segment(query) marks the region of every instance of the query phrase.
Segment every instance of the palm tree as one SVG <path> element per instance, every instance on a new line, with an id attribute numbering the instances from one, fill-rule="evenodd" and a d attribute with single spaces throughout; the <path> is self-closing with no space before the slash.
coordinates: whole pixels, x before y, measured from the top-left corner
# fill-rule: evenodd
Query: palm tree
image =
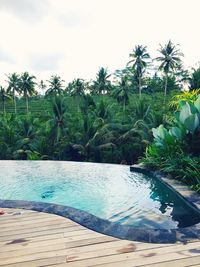
<path id="1" fill-rule="evenodd" d="M 136 45 L 133 51 L 134 52 L 129 55 L 132 59 L 126 64 L 128 65 L 133 64 L 132 67 L 133 70 L 135 75 L 135 78 L 137 82 L 139 92 L 139 96 L 141 97 L 142 83 L 142 77 L 148 65 L 148 64 L 147 60 L 151 58 L 150 57 L 149 53 L 147 53 L 147 48 L 146 46 L 138 45 Z"/>
<path id="2" fill-rule="evenodd" d="M 80 109 L 80 97 L 85 95 L 85 85 L 86 87 L 85 80 L 77 78 L 79 79 L 74 79 L 70 85 L 70 93 L 71 95 L 76 97 L 78 112 Z M 69 88 L 69 85 L 68 86 Z"/>
<path id="3" fill-rule="evenodd" d="M 65 105 L 65 99 L 60 97 L 61 96 L 55 96 L 55 98 L 53 100 L 53 117 L 54 117 L 52 121 L 53 123 L 51 130 L 51 134 L 55 143 L 58 143 L 63 135 L 64 135 L 65 129 L 65 118 L 67 111 L 67 109 Z"/>
<path id="4" fill-rule="evenodd" d="M 52 75 L 49 81 L 48 79 L 47 82 L 49 83 L 49 87 L 45 94 L 48 95 L 53 95 L 53 96 L 57 95 L 61 95 L 63 92 L 63 84 L 64 80 L 60 79 L 62 78 L 56 75 Z"/>
<path id="5" fill-rule="evenodd" d="M 111 150 L 112 155 L 114 151 L 113 151 L 116 147 L 114 143 L 113 142 L 113 137 L 112 133 L 109 129 L 109 125 L 104 123 L 102 120 L 95 120 L 91 115 L 87 114 L 83 116 L 83 121 L 82 128 L 80 133 L 82 137 L 81 138 L 77 143 L 72 144 L 72 146 L 73 150 L 80 153 L 87 160 L 88 160 L 92 158 L 97 162 L 101 162 L 102 159 L 101 154 L 104 150 Z"/>
<path id="6" fill-rule="evenodd" d="M 16 98 L 16 92 L 20 93 L 19 92 L 19 79 L 20 79 L 18 74 L 14 73 L 12 74 L 11 74 L 7 76 L 8 78 L 8 93 L 10 93 L 11 92 L 13 96 L 14 107 L 15 113 L 16 115 L 17 111 Z"/>
<path id="7" fill-rule="evenodd" d="M 107 103 L 102 99 L 96 106 L 94 112 L 96 118 L 97 116 L 97 120 L 99 118 L 101 121 L 102 119 L 102 122 L 108 121 L 111 117 L 110 105 Z"/>
<path id="8" fill-rule="evenodd" d="M 10 95 L 8 94 L 7 90 L 5 90 L 1 85 L 0 87 L 0 98 L 3 104 L 3 109 L 4 115 L 6 113 L 5 104 L 6 100 L 11 99 Z"/>
<path id="9" fill-rule="evenodd" d="M 184 66 L 181 64 L 179 64 L 174 70 L 175 74 L 173 78 L 173 75 L 171 78 L 173 79 L 174 77 L 174 80 L 177 84 L 178 85 L 184 89 L 188 87 L 188 83 L 190 82 L 190 74 L 188 70 L 184 69 Z"/>
<path id="10" fill-rule="evenodd" d="M 130 87 L 128 82 L 128 78 L 127 76 L 123 76 L 119 82 L 119 84 L 118 84 L 116 89 L 113 94 L 113 95 L 117 100 L 118 102 L 123 104 L 123 115 L 125 118 L 125 113 L 126 105 L 127 105 L 129 101 Z"/>
<path id="11" fill-rule="evenodd" d="M 159 65 L 159 70 L 163 71 L 163 72 L 165 76 L 164 98 L 164 103 L 165 101 L 167 92 L 168 78 L 169 73 L 174 71 L 177 67 L 179 67 L 182 61 L 181 61 L 180 57 L 184 56 L 183 55 L 177 47 L 177 45 L 175 45 L 169 40 L 167 44 L 163 47 L 164 46 L 160 45 L 160 49 L 158 51 L 160 52 L 161 56 L 156 58 L 157 61 L 161 62 L 160 67 Z"/>
<path id="12" fill-rule="evenodd" d="M 196 69 L 193 68 L 192 70 L 193 72 L 191 73 L 191 77 L 189 79 L 189 86 L 190 90 L 199 89 L 200 87 L 200 67 Z"/>
<path id="13" fill-rule="evenodd" d="M 39 89 L 41 89 L 43 92 L 45 90 L 47 86 L 46 85 L 43 80 L 41 80 L 38 85 Z"/>
<path id="14" fill-rule="evenodd" d="M 71 84 L 71 95 L 77 95 L 82 96 L 86 93 L 84 91 L 85 89 L 85 83 L 83 79 L 77 78 L 79 79 L 74 79 Z"/>
<path id="15" fill-rule="evenodd" d="M 92 89 L 93 89 L 95 93 L 100 94 L 105 94 L 109 92 L 111 88 L 111 83 L 108 79 L 110 78 L 111 74 L 108 74 L 108 73 L 107 69 L 106 69 L 102 67 L 101 67 L 97 73 L 96 78 L 97 79 L 93 82 Z"/>
<path id="16" fill-rule="evenodd" d="M 35 88 L 36 83 L 34 82 L 35 76 L 29 75 L 29 73 L 28 72 L 24 72 L 20 77 L 19 84 L 20 92 L 22 92 L 24 97 L 25 97 L 26 101 L 26 105 L 27 113 L 28 115 L 29 110 L 28 101 L 28 97 L 34 95 L 36 93 Z"/>

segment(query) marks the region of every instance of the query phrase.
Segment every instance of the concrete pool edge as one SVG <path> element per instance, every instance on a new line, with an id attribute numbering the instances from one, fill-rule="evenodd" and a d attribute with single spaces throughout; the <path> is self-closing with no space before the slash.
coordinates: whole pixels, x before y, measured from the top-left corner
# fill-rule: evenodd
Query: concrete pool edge
<path id="1" fill-rule="evenodd" d="M 0 200 L 0 208 L 19 208 L 58 215 L 72 220 L 87 228 L 106 235 L 112 236 L 117 238 L 150 243 L 173 243 L 180 242 L 185 243 L 191 240 L 199 239 L 200 233 L 200 223 L 190 227 L 175 229 L 168 230 L 162 229 L 153 229 L 135 228 L 131 226 L 127 225 L 122 225 L 113 223 L 109 221 L 102 219 L 84 211 L 80 210 L 70 207 L 62 205 L 31 201 L 11 200 Z"/>

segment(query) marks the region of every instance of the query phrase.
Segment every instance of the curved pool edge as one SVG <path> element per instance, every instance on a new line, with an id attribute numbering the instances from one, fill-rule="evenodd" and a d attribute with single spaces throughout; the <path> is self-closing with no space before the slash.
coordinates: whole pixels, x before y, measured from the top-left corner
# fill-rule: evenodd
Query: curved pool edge
<path id="1" fill-rule="evenodd" d="M 87 212 L 67 206 L 49 203 L 38 202 L 32 201 L 10 200 L 0 200 L 0 208 L 18 208 L 30 210 L 58 215 L 72 220 L 87 228 L 100 233 L 114 237 L 127 240 L 143 242 L 152 243 L 174 243 L 178 242 L 186 243 L 190 241 L 195 239 L 199 239 L 200 233 L 200 223 L 190 227 L 169 230 L 163 229 L 153 229 L 135 228 L 128 225 L 124 225 L 116 224 L 107 220 L 102 219 L 91 214 Z"/>

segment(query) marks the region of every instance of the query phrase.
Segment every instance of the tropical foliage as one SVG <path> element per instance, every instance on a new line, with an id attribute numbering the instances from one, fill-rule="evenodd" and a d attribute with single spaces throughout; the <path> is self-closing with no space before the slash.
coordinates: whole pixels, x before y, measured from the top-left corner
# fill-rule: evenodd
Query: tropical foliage
<path id="1" fill-rule="evenodd" d="M 199 94 L 194 102 L 190 101 L 184 100 L 184 97 L 179 101 L 177 110 L 174 116 L 172 123 L 165 128 L 162 124 L 158 127 L 152 129 L 153 134 L 154 138 L 153 144 L 148 147 L 146 151 L 146 157 L 141 161 L 148 166 L 160 169 L 165 172 L 172 174 L 174 178 L 180 179 L 189 184 L 196 188 L 194 189 L 200 190 L 200 170 L 199 166 L 200 160 L 200 96 Z M 194 92 L 190 94 L 192 99 Z"/>

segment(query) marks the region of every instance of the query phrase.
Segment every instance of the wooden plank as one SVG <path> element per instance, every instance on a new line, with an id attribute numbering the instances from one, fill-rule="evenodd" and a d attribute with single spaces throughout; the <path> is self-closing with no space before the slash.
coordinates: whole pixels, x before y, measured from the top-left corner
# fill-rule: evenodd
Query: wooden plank
<path id="1" fill-rule="evenodd" d="M 6 267 L 37 267 L 42 266 L 61 267 L 65 267 L 70 266 L 66 262 L 65 256 L 58 256 L 60 257 L 55 257 L 51 259 L 44 259 L 32 261 L 29 261 L 21 263 L 17 263 L 6 265 L 3 266 Z M 161 263 L 161 262 L 153 264 L 154 265 L 141 265 L 139 266 L 158 267 L 184 267 L 189 266 L 188 263 L 197 263 L 200 261 L 200 257 L 198 256 L 196 257 L 190 257 L 173 261 L 171 261 L 170 265 L 161 265 L 166 263 L 165 262 Z M 120 267 L 128 267 L 126 264 L 126 262 L 122 262 L 119 264 L 121 264 Z M 133 267 L 137 266 L 133 263 L 130 265 L 129 266 Z M 199 267 L 199 263 L 198 265 L 194 265 L 190 266 L 191 267 Z M 106 265 L 99 265 L 99 267 L 106 267 Z M 86 265 L 83 267 L 92 267 L 90 266 Z M 91 266 L 93 267 L 98 266 L 94 264 L 94 265 Z M 76 267 L 80 267 L 80 265 L 76 265 Z M 115 267 L 115 265 L 112 265 L 112 267 Z M 117 266 L 118 267 L 119 267 L 119 265 Z"/>
<path id="2" fill-rule="evenodd" d="M 127 252 L 129 256 L 132 251 L 131 257 L 148 257 L 148 255 L 152 253 L 161 254 L 165 253 L 164 254 L 177 251 L 192 249 L 196 248 L 196 244 L 192 243 L 186 246 L 181 245 L 173 246 L 157 246 L 149 248 L 148 244 L 146 248 L 144 251 L 140 249 L 139 249 L 133 243 L 128 245 L 123 247 L 123 246 L 118 250 L 114 250 L 111 248 L 93 251 L 94 252 L 76 253 L 72 254 L 69 256 L 73 258 L 67 261 L 74 261 L 78 260 L 78 261 L 87 259 L 92 258 L 98 258 L 104 256 L 108 256 L 118 254 L 124 254 L 124 256 Z M 145 247 L 145 243 L 140 246 L 143 246 L 143 250 Z M 200 241 L 199 244 L 199 248 L 200 246 Z M 120 260 L 120 255 L 119 258 Z"/>
<path id="3" fill-rule="evenodd" d="M 48 240 L 52 240 L 56 239 L 63 238 L 63 233 L 59 233 L 53 234 L 48 233 L 47 235 L 43 234 L 45 235 L 37 236 L 29 237 L 27 241 L 25 242 L 24 243 L 24 244 L 31 243 L 36 243 L 42 241 Z M 12 242 L 13 240 L 14 239 L 11 239 L 7 240 L 0 242 L 0 250 L 2 246 L 6 246 Z"/>
<path id="4" fill-rule="evenodd" d="M 82 229 L 82 226 L 72 226 L 74 227 L 69 227 L 59 228 L 50 230 L 40 231 L 31 233 L 18 234 L 18 233 L 14 235 L 1 237 L 0 240 L 0 242 L 5 241 L 11 241 L 17 239 L 25 238 L 29 238 L 33 237 L 46 235 L 49 234 L 62 233 L 66 231 L 77 231 Z"/>
<path id="5" fill-rule="evenodd" d="M 6 214 L 6 210 L 4 214 L 0 216 L 0 222 L 6 220 L 12 219 L 15 220 L 20 218 L 24 218 L 25 220 L 30 218 L 41 217 L 41 216 L 45 217 L 49 216 L 50 218 L 50 216 L 63 218 L 64 217 L 53 214 L 41 212 L 32 211 L 28 212 L 25 210 L 21 211 L 19 210 L 15 210 L 15 211 L 7 213 Z"/>
<path id="6" fill-rule="evenodd" d="M 18 215 L 13 215 L 5 218 L 4 216 L 4 218 L 0 218 L 0 224 L 4 224 L 9 223 L 9 224 L 23 221 L 27 221 L 34 220 L 32 221 L 39 219 L 50 218 L 50 216 L 48 215 L 39 214 L 37 215 L 31 215 L 26 217 L 26 215 L 21 215 L 22 214 Z"/>
<path id="7" fill-rule="evenodd" d="M 155 249 L 150 249 L 143 251 L 139 251 L 129 252 L 134 250 L 133 248 L 129 249 L 129 247 L 123 247 L 117 250 L 113 248 L 109 249 L 105 249 L 92 252 L 89 253 L 73 254 L 68 257 L 67 250 L 65 249 L 53 251 L 43 252 L 38 253 L 34 254 L 16 257 L 8 258 L 1 259 L 0 266 L 6 264 L 21 262 L 46 258 L 50 258 L 58 256 L 66 256 L 66 260 L 69 266 L 77 266 L 73 264 L 80 264 L 78 266 L 92 266 L 100 264 L 111 263 L 115 262 L 115 267 L 117 262 L 128 260 L 141 260 L 151 258 L 156 255 L 158 257 L 166 261 L 166 258 L 169 259 L 169 255 L 167 254 L 175 255 L 175 260 L 177 255 L 182 255 L 186 257 L 193 256 L 198 254 L 193 250 L 197 248 L 197 243 L 191 243 L 186 245 L 181 245 L 166 247 L 159 248 L 154 250 Z M 200 242 L 198 243 L 199 247 L 200 247 Z"/>
<path id="8" fill-rule="evenodd" d="M 40 246 L 28 248 L 25 247 L 23 250 L 18 250 L 6 252 L 1 253 L 0 256 L 1 261 L 11 258 L 21 257 L 24 256 L 28 256 L 32 257 L 33 254 L 43 253 L 47 252 L 52 251 L 62 250 L 65 249 L 65 246 L 63 242 L 59 242 L 58 244 L 52 244 L 48 243 L 46 246 L 38 247 Z"/>
<path id="9" fill-rule="evenodd" d="M 18 262 L 20 263 L 7 264 L 9 265 L 5 264 L 2 266 L 6 267 L 38 267 L 49 266 L 53 264 L 55 266 L 59 266 L 59 264 L 64 263 L 66 264 L 66 257 L 64 256 L 56 256 L 56 257 L 48 259 L 49 258 L 34 260 L 34 261 Z"/>
<path id="10" fill-rule="evenodd" d="M 168 260 L 163 262 L 159 262 L 151 264 L 144 264 L 139 266 L 157 267 L 187 267 L 193 267 L 193 266 L 197 267 L 197 266 L 199 267 L 200 259 L 200 255 L 198 255 L 194 257 L 183 258 L 185 259 L 181 258 L 177 260 L 171 260 L 171 257 L 169 256 Z M 104 265 L 98 265 L 102 267 Z"/>
<path id="11" fill-rule="evenodd" d="M 183 258 L 176 260 L 171 260 L 163 262 L 156 263 L 152 264 L 146 264 L 140 266 L 153 267 L 187 267 L 200 267 L 200 256 L 196 256 L 198 257 L 190 257 L 182 259 Z M 103 267 L 103 265 L 100 266 Z"/>
<path id="12" fill-rule="evenodd" d="M 181 257 L 185 258 L 193 256 L 198 256 L 198 253 L 192 252 L 192 248 L 196 248 L 196 244 L 191 243 L 188 249 L 183 250 L 183 248 L 178 247 L 180 246 L 165 247 L 157 249 L 151 249 L 143 251 L 138 251 L 123 253 L 117 252 L 119 253 L 112 256 L 111 251 L 107 251 L 103 256 L 100 250 L 98 253 L 94 253 L 89 255 L 80 255 L 76 259 L 75 256 L 67 259 L 68 265 L 66 266 L 73 267 L 77 266 L 82 267 L 96 266 L 101 265 L 109 267 L 116 266 L 114 267 L 124 266 L 128 266 L 132 267 L 135 266 L 139 266 L 145 263 L 151 264 L 152 263 L 165 261 L 171 259 L 180 259 Z M 190 247 L 191 251 L 188 250 Z M 58 267 L 65 266 L 62 265 Z"/>
<path id="13" fill-rule="evenodd" d="M 0 209 L 4 211 L 4 214 L 0 216 L 0 220 L 2 220 L 10 217 L 14 217 L 16 213 L 16 216 L 20 214 L 20 215 L 25 214 L 28 216 L 31 214 L 35 214 L 35 215 L 39 214 L 39 213 L 31 211 L 26 212 L 17 209 L 15 210 L 11 210 L 7 211 L 6 209 L 0 207 Z"/>
<path id="14" fill-rule="evenodd" d="M 66 225 L 67 226 L 73 226 L 77 225 L 78 227 L 78 224 L 73 223 L 75 222 L 65 221 L 67 222 L 60 220 L 51 220 L 47 221 L 38 223 L 34 223 L 34 221 L 32 224 L 24 225 L 20 225 L 13 227 L 15 228 L 11 227 L 6 227 L 2 228 L 0 222 L 0 236 L 1 234 L 1 233 L 5 233 L 5 231 L 18 231 L 22 229 L 29 229 L 36 228 L 44 226 L 54 225 L 62 223 Z"/>
<path id="15" fill-rule="evenodd" d="M 57 244 L 61 242 L 64 242 L 64 237 L 59 235 L 59 237 L 45 240 L 46 235 L 45 237 L 44 235 L 44 239 L 40 240 L 41 238 L 38 240 L 37 238 L 36 240 L 34 239 L 20 243 L 16 244 L 9 244 L 9 245 L 6 243 L 0 244 L 0 253 L 2 253 L 8 251 L 20 250 L 20 249 L 24 250 L 25 248 L 36 247 L 40 246 L 38 247 L 46 246 L 50 243 L 51 244 Z M 68 233 L 68 237 L 73 236 L 77 236 L 84 235 L 91 232 L 90 230 L 85 229 L 77 231 L 69 232 Z M 46 236 L 49 237 L 51 236 Z"/>
<path id="16" fill-rule="evenodd" d="M 0 222 L 0 226 L 3 227 L 13 227 L 23 225 L 31 225 L 29 224 L 44 222 L 57 220 L 55 221 L 61 221 L 65 222 L 65 218 L 63 218 L 63 220 L 58 217 L 46 217 L 44 218 L 39 218 L 32 220 L 33 219 L 25 220 L 20 220 L 20 219 L 16 221 L 9 220 L 11 221 L 8 222 L 6 221 L 3 223 Z"/>
<path id="17" fill-rule="evenodd" d="M 186 254 L 185 255 L 177 253 L 173 253 L 169 255 L 165 255 L 161 258 L 158 256 L 154 256 L 150 258 L 139 259 L 135 260 L 131 260 L 114 263 L 107 264 L 97 265 L 95 263 L 92 265 L 73 265 L 74 266 L 73 267 L 77 266 L 82 267 L 84 266 L 91 267 L 136 267 L 134 266 L 140 267 L 145 266 L 145 267 L 149 266 L 154 267 L 154 266 L 161 267 L 188 267 L 187 263 L 193 261 L 195 262 L 195 258 L 196 258 L 196 262 L 199 262 L 200 258 L 199 259 L 199 255 L 193 255 L 192 257 Z M 60 267 L 65 266 L 72 267 L 72 265 L 67 265 L 61 264 L 55 266 Z M 171 257 L 175 259 L 170 262 L 168 262 L 169 257 Z M 56 265 L 51 265 L 51 267 L 53 267 Z"/>
<path id="18" fill-rule="evenodd" d="M 90 231 L 84 235 L 72 236 L 68 238 L 64 238 L 57 240 L 59 242 L 54 242 L 54 246 L 52 248 L 52 242 L 50 241 L 45 242 L 46 244 L 46 246 L 39 246 L 39 243 L 37 246 L 31 247 L 23 246 L 23 249 L 19 250 L 9 251 L 0 251 L 0 259 L 6 258 L 9 257 L 21 256 L 23 255 L 32 254 L 40 252 L 57 250 L 61 249 L 65 249 L 65 243 L 68 242 L 75 241 L 84 240 L 89 238 L 93 239 L 100 236 L 100 234 L 97 235 Z M 70 253 L 70 250 L 66 250 L 67 253 Z"/>
<path id="19" fill-rule="evenodd" d="M 15 243 L 2 246 L 0 249 L 0 259 L 7 254 L 5 253 L 11 253 L 10 256 L 12 253 L 16 253 L 17 255 L 17 252 L 23 250 L 21 251 L 26 251 L 30 249 L 33 249 L 34 252 L 34 248 L 42 248 L 43 246 L 46 247 L 50 244 L 51 245 L 63 244 L 63 242 L 62 237 L 59 238 L 42 241 L 32 242 L 23 242 L 15 244 Z"/>
<path id="20" fill-rule="evenodd" d="M 115 241 L 108 243 L 92 245 L 89 245 L 81 247 L 74 248 L 68 251 L 66 255 L 75 256 L 75 254 L 77 254 L 82 255 L 82 254 L 86 255 L 90 253 L 91 256 L 91 252 L 98 253 L 98 251 L 102 250 L 107 250 L 118 247 L 119 249 L 119 251 L 114 251 L 115 254 L 126 253 L 134 251 L 139 251 L 144 250 L 155 249 L 163 247 L 172 246 L 176 246 L 173 244 L 167 244 L 169 245 L 163 244 L 154 244 L 142 243 L 132 242 L 128 240 L 115 240 Z"/>
<path id="21" fill-rule="evenodd" d="M 52 251 L 57 250 L 65 249 L 65 245 L 63 241 L 63 239 L 59 239 L 59 242 L 46 242 L 46 245 L 41 246 L 37 246 L 27 247 L 26 246 L 19 250 L 7 251 L 8 252 L 4 251 L 1 250 L 0 255 L 0 259 L 2 259 L 12 257 L 16 257 L 20 256 L 29 255 L 37 253 Z M 76 252 L 83 253 L 85 250 L 86 252 L 93 251 L 108 248 L 120 248 L 123 246 L 127 246 L 129 242 L 124 240 L 123 241 L 117 240 L 119 241 L 115 241 L 108 243 L 101 243 L 96 245 L 92 245 L 74 248 L 70 248 L 66 250 L 67 255 L 72 255 Z"/>
<path id="22" fill-rule="evenodd" d="M 4 208 L 0 207 L 2 209 L 7 213 L 5 214 L 9 214 L 15 212 L 24 212 L 28 214 L 31 213 L 39 213 L 39 212 L 31 210 L 19 208 Z"/>
<path id="23" fill-rule="evenodd" d="M 65 243 L 66 250 L 67 248 L 71 248 L 83 246 L 87 246 L 89 245 L 102 243 L 109 242 L 117 240 L 118 239 L 116 239 L 112 237 L 106 236 L 102 236 L 94 239 L 89 237 L 87 238 L 89 239 L 87 239 L 76 241 Z"/>
<path id="24" fill-rule="evenodd" d="M 79 227 L 81 226 L 72 225 L 74 224 L 68 225 L 67 224 L 60 222 L 58 220 L 56 224 L 51 224 L 39 227 L 34 227 L 34 224 L 31 229 L 31 227 L 23 229 L 22 228 L 20 229 L 8 230 L 1 232 L 0 233 L 0 241 L 2 237 L 15 235 L 17 231 L 18 236 L 19 235 L 22 235 L 30 232 L 31 230 L 31 233 L 39 232 L 54 229 L 59 229 L 66 228 L 64 229 L 70 228 L 74 228 Z"/>

